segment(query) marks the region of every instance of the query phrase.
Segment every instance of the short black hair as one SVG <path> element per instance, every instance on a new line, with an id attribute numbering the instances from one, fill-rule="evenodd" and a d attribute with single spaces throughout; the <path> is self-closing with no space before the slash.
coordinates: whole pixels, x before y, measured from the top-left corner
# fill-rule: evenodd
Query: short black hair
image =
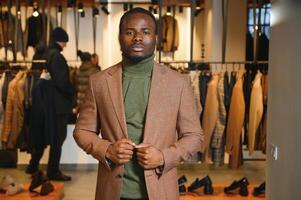
<path id="1" fill-rule="evenodd" d="M 129 16 L 136 13 L 141 13 L 146 15 L 150 17 L 153 21 L 155 28 L 155 33 L 157 33 L 157 25 L 156 20 L 153 14 L 149 11 L 143 8 L 139 7 L 136 7 L 128 11 L 123 14 L 120 20 L 119 27 L 119 34 L 121 34 L 121 27 L 125 19 Z"/>

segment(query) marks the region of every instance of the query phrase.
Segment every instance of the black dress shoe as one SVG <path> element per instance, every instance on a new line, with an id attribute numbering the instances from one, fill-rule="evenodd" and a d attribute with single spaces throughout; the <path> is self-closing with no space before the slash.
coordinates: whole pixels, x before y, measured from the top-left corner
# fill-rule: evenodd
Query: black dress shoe
<path id="1" fill-rule="evenodd" d="M 185 195 L 186 193 L 186 188 L 184 184 L 180 185 L 179 186 L 179 194 L 181 195 Z"/>
<path id="2" fill-rule="evenodd" d="M 54 187 L 51 183 L 50 181 L 47 181 L 43 183 L 39 194 L 42 196 L 46 196 L 47 195 L 51 192 L 54 191 Z"/>
<path id="3" fill-rule="evenodd" d="M 238 189 L 240 195 L 243 196 L 248 196 L 248 189 L 247 187 L 249 184 L 248 180 L 245 177 L 243 178 L 242 179 L 238 181 L 234 180 L 230 186 L 224 188 L 224 192 L 227 194 L 236 194 Z"/>
<path id="4" fill-rule="evenodd" d="M 197 178 L 193 181 L 195 182 L 192 182 L 190 186 L 188 187 L 188 191 L 192 191 L 193 189 L 197 188 L 198 182 L 199 182 L 199 178 Z"/>
<path id="5" fill-rule="evenodd" d="M 35 173 L 32 175 L 32 179 L 29 189 L 29 191 L 33 192 L 35 188 L 39 187 L 41 185 L 45 182 L 48 181 L 48 177 L 40 170 L 39 171 Z"/>
<path id="6" fill-rule="evenodd" d="M 182 175 L 179 179 L 178 177 L 178 184 L 179 186 L 185 183 L 186 181 L 187 183 L 187 178 L 184 176 L 186 175 Z"/>
<path id="7" fill-rule="evenodd" d="M 263 182 L 263 183 L 259 185 L 259 186 L 254 188 L 253 195 L 257 197 L 258 196 L 265 195 L 265 182 Z"/>
<path id="8" fill-rule="evenodd" d="M 62 172 L 59 172 L 55 174 L 48 174 L 48 176 L 50 180 L 63 181 L 70 181 L 72 180 L 71 176 L 64 175 Z"/>
<path id="9" fill-rule="evenodd" d="M 186 181 L 187 183 L 187 177 L 186 179 L 185 175 L 183 175 L 179 178 L 178 179 L 178 183 L 179 191 L 180 195 L 185 195 L 186 193 L 186 186 L 184 185 Z"/>
<path id="10" fill-rule="evenodd" d="M 213 194 L 213 191 L 212 182 L 209 176 L 204 177 L 203 179 L 199 180 L 198 178 L 188 187 L 188 191 L 193 192 L 194 192 L 194 190 L 198 189 L 204 186 L 204 194 Z"/>

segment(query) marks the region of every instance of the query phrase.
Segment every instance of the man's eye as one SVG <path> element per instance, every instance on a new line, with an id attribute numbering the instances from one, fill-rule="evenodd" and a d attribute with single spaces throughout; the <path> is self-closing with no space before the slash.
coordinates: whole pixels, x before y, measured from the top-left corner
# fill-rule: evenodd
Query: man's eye
<path id="1" fill-rule="evenodd" d="M 146 35 L 150 34 L 150 32 L 148 31 L 143 31 L 143 34 Z"/>
<path id="2" fill-rule="evenodd" d="M 133 35 L 135 33 L 132 31 L 128 31 L 127 30 L 126 35 Z"/>

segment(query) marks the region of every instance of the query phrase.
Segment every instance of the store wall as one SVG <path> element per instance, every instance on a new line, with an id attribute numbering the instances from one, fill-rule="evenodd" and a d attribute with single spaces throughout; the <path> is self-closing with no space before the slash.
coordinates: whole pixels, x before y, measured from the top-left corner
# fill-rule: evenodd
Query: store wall
<path id="1" fill-rule="evenodd" d="M 245 59 L 246 38 L 247 22 L 247 0 L 241 0 L 237 1 L 229 1 L 228 22 L 226 50 L 226 61 L 244 61 Z"/>
<path id="2" fill-rule="evenodd" d="M 301 11 L 300 13 L 301 6 L 299 1 L 295 0 L 274 0 L 272 3 L 270 50 L 269 80 L 268 135 L 267 177 L 267 200 L 297 200 L 301 199 L 301 194 L 300 185 L 301 175 L 300 171 L 301 167 L 301 133 L 300 135 L 301 125 L 300 121 L 301 117 L 301 98 L 300 79 L 301 69 L 300 65 L 301 45 Z M 272 149 L 272 144 L 278 147 L 278 158 L 276 161 L 271 154 Z"/>
<path id="3" fill-rule="evenodd" d="M 198 61 L 201 60 L 202 60 L 202 44 L 205 44 L 205 9 L 204 9 L 194 18 L 195 22 L 194 35 L 193 52 L 193 59 Z"/>
<path id="4" fill-rule="evenodd" d="M 222 57 L 222 4 L 220 0 L 209 0 L 205 1 L 205 60 L 208 61 L 220 61 Z"/>
<path id="5" fill-rule="evenodd" d="M 245 59 L 246 30 L 247 14 L 247 0 L 241 0 L 239 1 L 229 1 L 228 12 L 227 36 L 226 41 L 226 61 L 244 61 Z M 222 61 L 222 40 L 223 34 L 222 1 L 218 0 L 206 0 L 205 3 L 205 61 Z"/>

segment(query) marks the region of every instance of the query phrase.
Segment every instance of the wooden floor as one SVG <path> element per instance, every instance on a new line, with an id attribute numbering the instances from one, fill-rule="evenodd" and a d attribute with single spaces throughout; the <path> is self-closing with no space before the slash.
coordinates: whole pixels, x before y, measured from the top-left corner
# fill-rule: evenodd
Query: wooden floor
<path id="1" fill-rule="evenodd" d="M 184 174 L 188 180 L 187 184 L 193 182 L 197 177 L 202 178 L 208 175 L 211 177 L 215 191 L 214 196 L 206 196 L 201 193 L 198 194 L 194 193 L 187 193 L 187 195 L 180 197 L 180 200 L 246 200 L 250 199 L 254 200 L 265 199 L 263 198 L 256 198 L 252 196 L 252 187 L 257 186 L 265 180 L 265 162 L 261 161 L 251 161 L 245 163 L 240 169 L 232 170 L 225 166 L 215 168 L 211 165 L 201 164 L 183 164 L 178 167 L 178 173 L 179 177 Z M 63 200 L 94 200 L 95 191 L 97 175 L 97 165 L 66 165 L 68 166 L 61 166 L 65 173 L 72 176 L 72 181 L 64 183 L 64 189 Z M 227 196 L 223 194 L 223 186 L 227 186 L 231 184 L 234 179 L 238 180 L 244 177 L 247 177 L 250 183 L 249 192 L 250 193 L 248 197 L 242 197 L 239 195 Z M 11 175 L 17 183 L 30 184 L 30 176 L 25 173 L 25 166 L 19 166 L 13 169 L 5 168 L 0 168 L 0 178 L 6 175 Z M 31 200 L 41 200 L 35 198 Z M 0 195 L 1 200 L 3 199 Z M 24 198 L 23 200 L 28 200 Z"/>

